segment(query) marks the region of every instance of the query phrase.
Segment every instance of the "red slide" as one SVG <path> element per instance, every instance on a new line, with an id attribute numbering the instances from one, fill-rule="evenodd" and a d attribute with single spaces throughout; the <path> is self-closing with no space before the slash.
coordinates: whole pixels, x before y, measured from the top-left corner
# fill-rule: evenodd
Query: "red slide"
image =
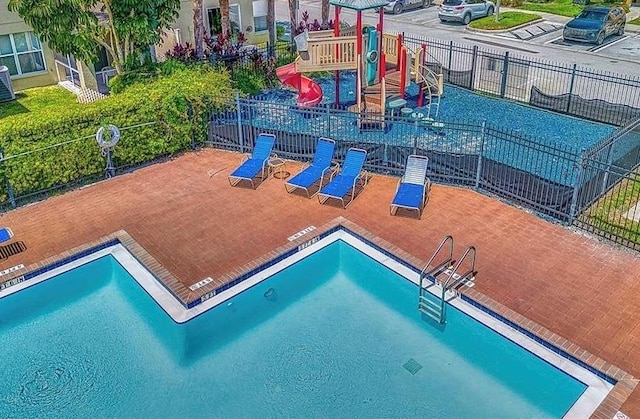
<path id="1" fill-rule="evenodd" d="M 283 84 L 293 87 L 298 91 L 298 105 L 303 106 L 313 106 L 319 104 L 323 97 L 322 87 L 318 83 L 296 71 L 295 62 L 276 69 L 276 75 Z"/>

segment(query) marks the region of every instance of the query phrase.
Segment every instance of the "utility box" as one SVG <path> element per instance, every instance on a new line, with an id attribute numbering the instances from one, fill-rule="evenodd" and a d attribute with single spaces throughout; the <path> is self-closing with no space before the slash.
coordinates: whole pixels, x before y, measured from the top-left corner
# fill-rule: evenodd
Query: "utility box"
<path id="1" fill-rule="evenodd" d="M 12 86 L 8 67 L 4 66 L 0 66 L 0 102 L 6 101 L 10 101 L 15 99 L 15 95 Z"/>

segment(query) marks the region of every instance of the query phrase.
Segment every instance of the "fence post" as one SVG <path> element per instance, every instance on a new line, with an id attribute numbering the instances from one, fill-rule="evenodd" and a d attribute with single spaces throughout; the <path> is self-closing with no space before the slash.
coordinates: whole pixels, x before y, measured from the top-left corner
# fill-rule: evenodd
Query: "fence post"
<path id="1" fill-rule="evenodd" d="M 611 168 L 611 166 L 613 162 L 613 152 L 614 142 L 613 140 L 609 146 L 607 153 L 607 163 L 605 173 L 603 177 L 602 185 L 601 194 L 604 194 L 608 187 L 608 179 Z"/>
<path id="2" fill-rule="evenodd" d="M 327 103 L 327 108 L 326 106 L 327 112 L 326 111 L 327 117 L 327 132 L 331 132 L 331 125 L 330 127 L 331 116 L 330 107 Z"/>
<path id="3" fill-rule="evenodd" d="M 568 217 L 568 224 L 572 225 L 574 221 L 577 216 L 578 210 L 578 203 L 579 189 L 580 189 L 585 168 L 585 156 L 583 151 L 579 157 L 576 163 L 576 178 L 574 182 L 573 191 L 569 212 Z"/>
<path id="4" fill-rule="evenodd" d="M 567 107 L 565 112 L 570 115 L 570 109 L 572 98 L 576 73 L 577 68 L 577 64 L 574 63 L 572 68 L 572 72 L 570 82 L 569 92 L 568 96 Z"/>
<path id="5" fill-rule="evenodd" d="M 245 152 L 244 141 L 244 137 L 242 129 L 241 106 L 240 100 L 239 93 L 236 93 L 236 97 L 237 117 L 237 123 L 238 135 L 240 146 L 240 152 L 243 153 Z"/>
<path id="6" fill-rule="evenodd" d="M 453 49 L 453 41 L 450 41 L 449 46 L 449 50 L 447 72 L 447 82 L 451 82 L 452 61 Z"/>
<path id="7" fill-rule="evenodd" d="M 485 138 L 486 120 L 483 120 L 481 127 L 480 148 L 478 156 L 477 170 L 476 177 L 476 186 L 475 184 L 476 190 L 480 188 L 483 154 L 484 150 Z"/>
<path id="8" fill-rule="evenodd" d="M 473 45 L 472 54 L 472 62 L 470 80 L 470 84 L 469 88 L 470 90 L 474 90 L 475 81 L 475 77 L 477 58 L 478 49 L 477 45 Z"/>
<path id="9" fill-rule="evenodd" d="M 502 72 L 502 77 L 501 86 L 500 97 L 503 98 L 505 97 L 507 84 L 508 75 L 509 57 L 509 53 L 510 52 L 506 51 L 504 56 Z"/>
<path id="10" fill-rule="evenodd" d="M 0 162 L 2 165 L 2 172 L 7 193 L 8 199 L 13 209 L 17 207 L 14 192 L 9 181 L 8 177 L 6 173 L 6 166 L 4 154 L 4 149 L 0 146 Z"/>

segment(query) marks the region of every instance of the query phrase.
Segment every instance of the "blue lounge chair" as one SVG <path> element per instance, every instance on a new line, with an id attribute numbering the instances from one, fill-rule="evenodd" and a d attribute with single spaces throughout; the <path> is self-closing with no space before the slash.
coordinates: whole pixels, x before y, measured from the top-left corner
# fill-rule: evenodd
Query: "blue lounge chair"
<path id="1" fill-rule="evenodd" d="M 0 229 L 0 243 L 6 242 L 7 241 L 13 238 L 14 235 L 12 231 L 9 227 L 5 227 Z"/>
<path id="2" fill-rule="evenodd" d="M 399 207 L 418 211 L 418 218 L 421 218 L 422 212 L 427 199 L 431 183 L 427 177 L 428 159 L 426 156 L 410 155 L 407 159 L 404 176 L 399 180 L 395 195 L 390 208 L 391 215 L 395 215 Z"/>
<path id="3" fill-rule="evenodd" d="M 342 203 L 344 209 L 352 202 L 355 197 L 355 192 L 358 181 L 362 181 L 363 187 L 366 186 L 367 180 L 366 172 L 363 172 L 363 167 L 367 154 L 366 150 L 355 148 L 350 148 L 347 152 L 341 171 L 336 175 L 332 174 L 330 182 L 318 192 L 320 204 L 324 204 L 329 198 L 339 199 Z M 345 199 L 350 193 L 351 199 L 345 203 Z"/>
<path id="4" fill-rule="evenodd" d="M 314 158 L 311 164 L 306 166 L 295 176 L 285 184 L 285 189 L 290 193 L 299 188 L 305 190 L 309 199 L 316 193 L 310 194 L 309 189 L 319 181 L 321 182 L 317 190 L 321 190 L 325 175 L 332 169 L 332 162 L 335 146 L 335 141 L 327 138 L 319 138 L 317 144 Z"/>
<path id="5" fill-rule="evenodd" d="M 252 186 L 255 189 L 254 179 L 260 174 L 263 181 L 269 172 L 268 161 L 271 156 L 276 139 L 275 135 L 262 133 L 256 139 L 252 155 L 247 159 L 229 175 L 229 179 L 231 186 L 235 186 L 242 180 L 247 180 L 251 182 Z"/>

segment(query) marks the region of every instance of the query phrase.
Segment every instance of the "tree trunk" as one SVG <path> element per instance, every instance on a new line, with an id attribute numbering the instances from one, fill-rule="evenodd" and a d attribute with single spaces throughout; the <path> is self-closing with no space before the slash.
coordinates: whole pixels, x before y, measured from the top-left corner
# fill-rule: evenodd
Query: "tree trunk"
<path id="1" fill-rule="evenodd" d="M 298 0 L 288 0 L 291 29 L 292 42 L 293 44 L 293 36 L 297 35 L 297 28 L 298 24 L 297 19 L 297 8 L 296 8 Z"/>
<path id="2" fill-rule="evenodd" d="M 230 16 L 230 4 L 229 0 L 220 0 L 219 2 L 221 18 L 221 30 L 222 34 L 227 35 L 231 35 Z"/>
<path id="3" fill-rule="evenodd" d="M 276 38 L 275 15 L 275 0 L 267 0 L 267 14 L 266 21 L 268 29 L 269 39 L 269 45 L 271 49 L 275 48 L 276 42 Z"/>
<path id="4" fill-rule="evenodd" d="M 203 11 L 203 5 L 202 0 L 193 0 L 193 13 L 194 35 L 195 51 L 197 59 L 202 59 L 204 54 L 204 36 Z"/>
<path id="5" fill-rule="evenodd" d="M 321 29 L 325 30 L 329 28 L 328 21 L 329 23 L 329 19 L 330 7 L 329 0 L 322 0 L 321 9 Z"/>
<path id="6" fill-rule="evenodd" d="M 501 4 L 501 0 L 497 0 L 495 4 L 495 22 L 499 22 L 500 8 Z"/>
<path id="7" fill-rule="evenodd" d="M 122 47 L 114 22 L 113 14 L 111 8 L 111 0 L 106 0 L 102 2 L 104 6 L 109 19 L 110 31 L 111 36 L 112 40 L 112 48 L 108 48 L 107 51 L 112 53 L 113 64 L 118 74 L 122 74 L 124 70 L 123 66 L 125 62 L 126 57 L 123 51 L 122 52 Z"/>

